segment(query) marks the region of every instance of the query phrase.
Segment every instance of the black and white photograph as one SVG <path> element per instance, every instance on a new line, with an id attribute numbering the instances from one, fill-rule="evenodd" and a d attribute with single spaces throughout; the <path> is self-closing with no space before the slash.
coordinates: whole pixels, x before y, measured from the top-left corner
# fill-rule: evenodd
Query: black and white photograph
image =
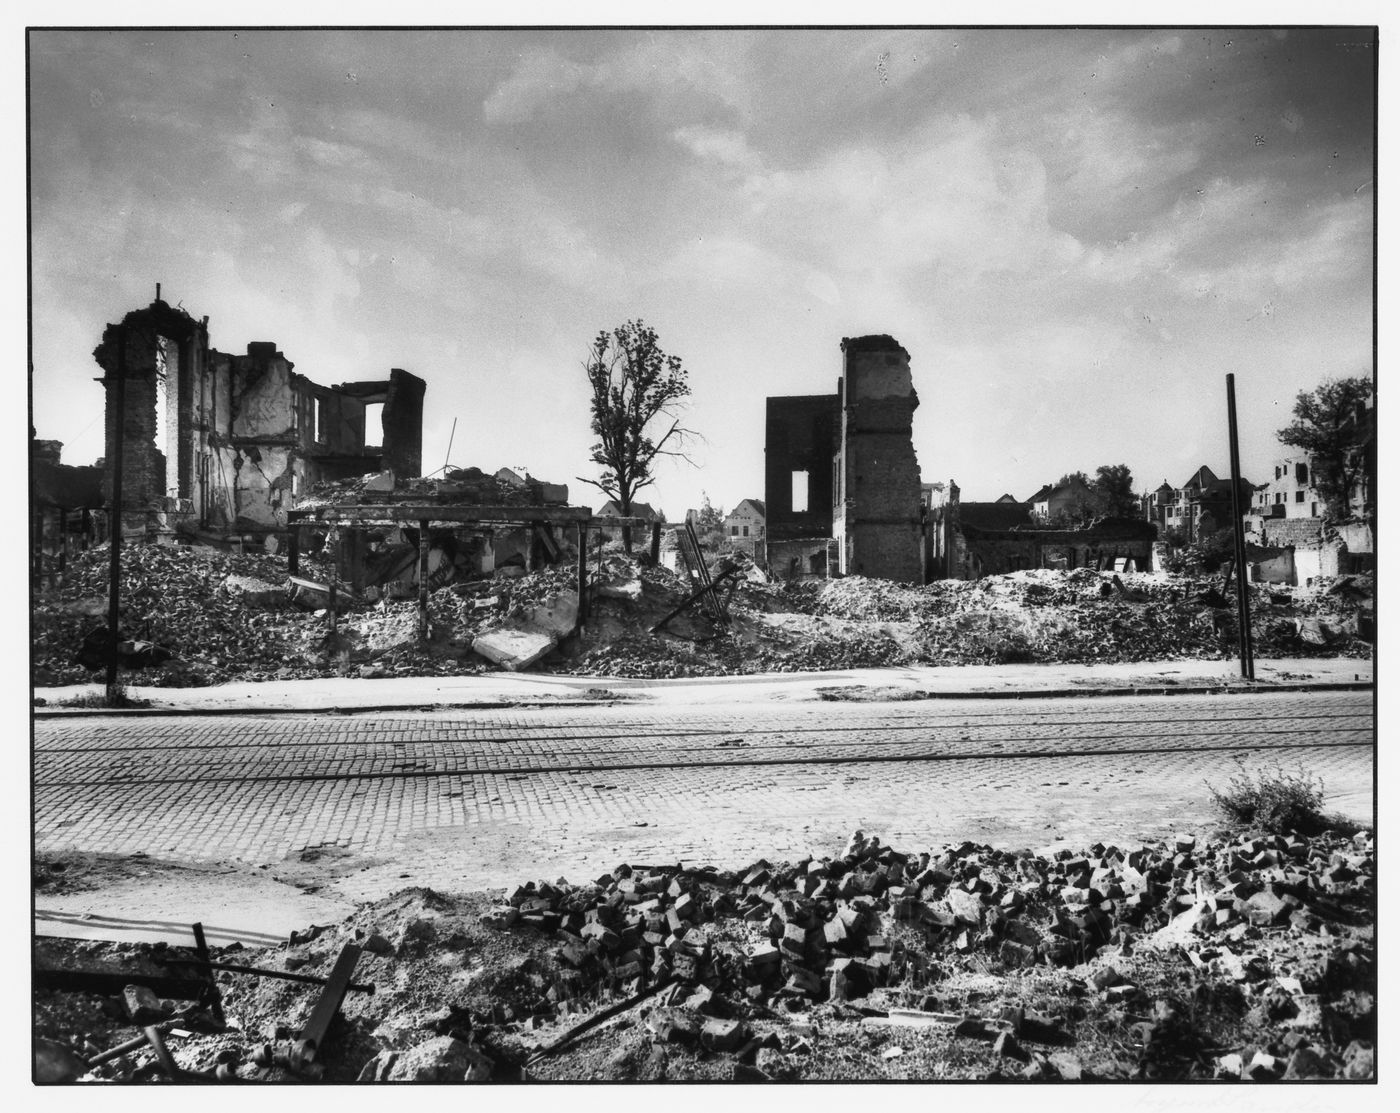
<path id="1" fill-rule="evenodd" d="M 509 1086 L 529 1104 L 603 1099 L 577 1084 L 645 1085 L 610 1100 L 853 1101 L 831 1085 L 948 1084 L 980 1103 L 1259 1104 L 1334 1109 L 1378 1097 L 1378 532 L 1380 26 L 1341 8 L 1287 21 L 1114 23 L 1036 8 L 1037 23 L 927 25 L 938 10 L 821 15 L 639 10 L 609 25 L 568 9 L 386 25 L 405 13 L 354 9 L 355 26 L 260 24 L 262 9 L 91 11 L 88 25 L 31 10 L 21 36 L 28 369 L 28 769 L 30 981 L 27 1082 L 73 1098 L 95 1086 L 268 1087 Z"/>

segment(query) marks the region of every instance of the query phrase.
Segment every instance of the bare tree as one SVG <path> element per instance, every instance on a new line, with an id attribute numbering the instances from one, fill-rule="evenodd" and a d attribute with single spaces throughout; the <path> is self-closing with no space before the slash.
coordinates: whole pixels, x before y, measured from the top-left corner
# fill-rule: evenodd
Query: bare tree
<path id="1" fill-rule="evenodd" d="M 603 470 L 599 479 L 577 478 L 598 488 L 617 502 L 622 516 L 630 516 L 637 492 L 654 482 L 653 466 L 658 456 L 677 456 L 689 460 L 681 450 L 686 437 L 694 434 L 680 425 L 677 410 L 691 392 L 681 358 L 666 354 L 659 345 L 656 332 L 638 319 L 596 336 L 584 365 L 591 389 L 591 429 L 598 439 L 591 449 L 591 460 Z M 630 528 L 623 527 L 624 548 L 630 553 L 632 540 Z"/>

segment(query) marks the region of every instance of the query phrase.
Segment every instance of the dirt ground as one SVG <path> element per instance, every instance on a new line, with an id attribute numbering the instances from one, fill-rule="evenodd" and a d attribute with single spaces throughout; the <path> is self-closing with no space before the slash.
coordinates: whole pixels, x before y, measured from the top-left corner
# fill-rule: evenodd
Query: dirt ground
<path id="1" fill-rule="evenodd" d="M 223 1024 L 205 1003 L 174 999 L 148 1002 L 180 1069 L 268 1081 L 803 1080 L 1370 1078 L 1375 1073 L 1375 851 L 1369 834 L 1324 833 L 1307 838 L 1219 832 L 1148 847 L 1066 849 L 1049 858 L 966 843 L 907 854 L 856 833 L 842 855 L 790 864 L 761 861 L 733 871 L 628 863 L 591 882 L 529 880 L 507 892 L 448 894 L 415 887 L 362 907 L 336 923 L 309 925 L 277 945 L 215 947 L 214 961 L 326 977 L 346 943 L 363 948 L 353 976 L 375 992 L 349 992 L 310 1073 L 259 1065 L 259 1049 L 296 1034 L 312 1012 L 319 988 L 241 973 L 218 972 Z M 141 1033 L 116 995 L 40 988 L 34 993 L 34 1029 L 47 1069 L 88 1059 Z M 194 956 L 190 947 L 38 938 L 35 969 L 194 974 L 164 961 Z M 35 862 L 38 890 L 65 891 L 178 867 L 157 862 L 63 855 Z M 84 1079 L 161 1081 L 155 1054 L 145 1047 L 94 1068 Z M 316 888 L 315 862 L 299 883 Z"/>

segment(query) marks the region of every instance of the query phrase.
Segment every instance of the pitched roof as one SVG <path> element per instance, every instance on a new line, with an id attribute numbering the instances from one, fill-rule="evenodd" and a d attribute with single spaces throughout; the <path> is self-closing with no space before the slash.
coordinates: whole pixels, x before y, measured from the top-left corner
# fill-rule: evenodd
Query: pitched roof
<path id="1" fill-rule="evenodd" d="M 1186 482 L 1182 484 L 1183 489 L 1192 488 L 1203 488 L 1213 482 L 1217 481 L 1217 477 L 1207 465 L 1201 465 Z"/>
<path id="2" fill-rule="evenodd" d="M 1031 504 L 1042 501 L 1048 497 L 1054 489 L 1052 485 L 1046 484 L 1026 500 L 1026 503 Z"/>
<path id="3" fill-rule="evenodd" d="M 738 513 L 746 504 L 753 508 L 756 513 L 761 516 L 766 517 L 766 510 L 764 502 L 758 499 L 747 498 L 744 499 L 732 509 L 726 517 L 732 516 Z"/>
<path id="4" fill-rule="evenodd" d="M 1216 479 L 1205 485 L 1202 489 L 1202 493 L 1214 496 L 1229 496 L 1231 492 L 1231 483 L 1228 479 Z M 1255 486 L 1246 479 L 1242 477 L 1240 481 L 1244 490 L 1253 490 Z"/>

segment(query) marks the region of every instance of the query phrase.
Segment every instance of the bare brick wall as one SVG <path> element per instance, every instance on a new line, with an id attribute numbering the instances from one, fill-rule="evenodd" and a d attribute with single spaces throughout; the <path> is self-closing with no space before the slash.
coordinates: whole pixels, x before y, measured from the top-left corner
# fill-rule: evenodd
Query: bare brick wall
<path id="1" fill-rule="evenodd" d="M 423 380 L 399 368 L 392 368 L 383 413 L 383 467 L 390 469 L 399 477 L 415 477 L 422 474 L 422 418 L 426 385 Z M 367 434 L 372 444 L 373 437 Z"/>
<path id="2" fill-rule="evenodd" d="M 769 541 L 830 537 L 832 532 L 832 469 L 838 426 L 838 398 L 834 395 L 771 397 L 767 399 L 765 449 L 765 500 Z M 792 473 L 796 471 L 807 471 L 809 477 L 807 512 L 794 512 L 792 508 Z"/>
<path id="3" fill-rule="evenodd" d="M 924 577 L 924 558 L 921 528 L 921 478 L 912 439 L 912 416 L 919 403 L 909 368 L 909 354 L 892 337 L 880 335 L 845 339 L 842 343 L 844 366 L 841 386 L 844 490 L 838 513 L 844 513 L 847 573 L 922 584 Z"/>
<path id="4" fill-rule="evenodd" d="M 1321 537 L 1322 519 L 1301 518 L 1299 519 L 1266 519 L 1262 527 L 1262 538 L 1265 545 L 1282 547 L 1315 544 Z"/>
<path id="5" fill-rule="evenodd" d="M 108 460 L 115 458 L 118 420 L 122 422 L 122 502 L 124 507 L 152 507 L 167 494 L 166 458 L 156 447 L 157 431 L 169 416 L 157 413 L 157 370 L 161 344 L 165 340 L 167 386 L 181 426 L 188 423 L 194 412 L 191 361 L 208 343 L 204 324 L 158 299 L 148 307 L 127 313 L 120 325 L 108 325 L 93 355 L 104 371 L 103 384 L 107 391 L 105 423 L 105 452 Z M 179 456 L 176 473 L 183 495 L 191 476 L 192 456 Z M 116 376 L 124 368 L 125 384 L 124 415 L 116 414 Z M 103 498 L 111 503 L 111 471 L 103 479 Z M 125 360 L 120 357 L 119 342 L 125 337 Z"/>
<path id="6" fill-rule="evenodd" d="M 146 507 L 164 494 L 166 460 L 155 446 L 158 418 L 156 405 L 157 393 L 153 349 L 139 334 L 129 333 L 127 340 L 127 359 L 122 418 L 122 506 L 127 507 Z M 115 365 L 102 380 L 107 392 L 105 419 L 105 456 L 109 464 L 116 459 L 119 415 L 116 404 Z M 110 505 L 112 498 L 112 474 L 110 466 L 104 468 L 102 488 L 104 502 Z M 115 359 L 116 335 L 110 327 L 112 351 Z"/>

